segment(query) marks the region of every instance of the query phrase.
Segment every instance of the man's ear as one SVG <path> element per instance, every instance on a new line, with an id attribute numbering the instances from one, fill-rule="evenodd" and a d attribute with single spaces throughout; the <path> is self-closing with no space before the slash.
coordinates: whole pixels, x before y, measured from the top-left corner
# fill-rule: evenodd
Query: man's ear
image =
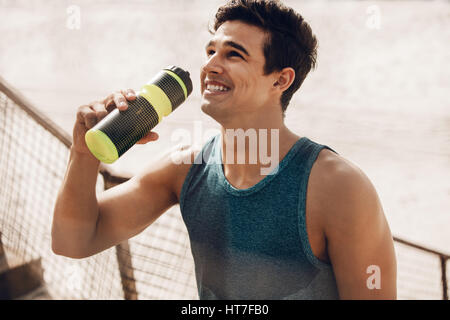
<path id="1" fill-rule="evenodd" d="M 273 85 L 274 87 L 283 92 L 289 88 L 293 82 L 295 78 L 295 71 L 294 69 L 290 67 L 286 67 L 276 74 L 278 75 Z"/>

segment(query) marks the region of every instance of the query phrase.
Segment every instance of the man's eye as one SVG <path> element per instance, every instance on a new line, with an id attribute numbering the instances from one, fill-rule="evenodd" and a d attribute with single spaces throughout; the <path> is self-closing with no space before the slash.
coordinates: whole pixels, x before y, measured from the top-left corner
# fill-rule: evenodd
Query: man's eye
<path id="1" fill-rule="evenodd" d="M 209 56 L 215 53 L 215 51 L 213 50 L 207 50 L 206 54 L 207 52 L 207 56 Z"/>
<path id="2" fill-rule="evenodd" d="M 228 55 L 231 56 L 236 56 L 242 58 L 243 58 L 242 55 L 241 56 L 238 52 L 234 51 L 230 51 Z"/>

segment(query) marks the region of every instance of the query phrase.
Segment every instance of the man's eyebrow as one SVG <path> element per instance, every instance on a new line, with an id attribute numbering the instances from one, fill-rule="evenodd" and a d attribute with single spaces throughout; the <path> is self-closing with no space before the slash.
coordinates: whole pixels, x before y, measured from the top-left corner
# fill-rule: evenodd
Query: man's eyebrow
<path id="1" fill-rule="evenodd" d="M 226 41 L 225 44 L 226 46 L 230 46 L 235 48 L 241 51 L 248 56 L 250 56 L 247 50 L 241 45 L 235 42 L 231 41 Z"/>
<path id="2" fill-rule="evenodd" d="M 245 55 L 250 56 L 250 55 L 246 49 L 241 45 L 233 41 L 225 41 L 224 44 L 226 46 L 230 46 L 234 48 L 239 50 L 245 54 Z M 215 44 L 215 41 L 211 40 L 212 41 L 209 41 L 205 47 L 205 49 L 209 47 L 210 46 Z"/>

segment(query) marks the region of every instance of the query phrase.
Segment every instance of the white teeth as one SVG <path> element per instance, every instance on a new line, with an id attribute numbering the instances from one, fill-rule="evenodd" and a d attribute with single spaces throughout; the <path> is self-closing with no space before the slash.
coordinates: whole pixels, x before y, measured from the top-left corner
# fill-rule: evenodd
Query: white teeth
<path id="1" fill-rule="evenodd" d="M 208 84 L 207 87 L 208 90 L 213 91 L 228 91 L 229 89 L 225 87 L 216 85 L 212 85 Z"/>

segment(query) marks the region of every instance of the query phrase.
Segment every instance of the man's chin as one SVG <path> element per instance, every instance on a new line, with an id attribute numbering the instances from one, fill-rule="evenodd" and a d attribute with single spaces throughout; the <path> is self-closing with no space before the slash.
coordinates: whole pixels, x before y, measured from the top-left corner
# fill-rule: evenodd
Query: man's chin
<path id="1" fill-rule="evenodd" d="M 224 111 L 221 105 L 217 103 L 213 103 L 209 101 L 202 99 L 201 106 L 201 110 L 206 114 L 215 120 L 218 121 L 224 116 Z"/>
<path id="2" fill-rule="evenodd" d="M 201 109 L 204 113 L 209 114 L 212 110 L 210 109 L 213 109 L 213 105 L 208 101 L 206 101 L 203 99 L 202 98 L 201 105 Z"/>
<path id="3" fill-rule="evenodd" d="M 210 101 L 209 99 L 202 97 L 201 102 L 201 106 L 202 110 L 205 110 L 215 108 L 218 106 L 218 103 L 213 101 Z"/>

